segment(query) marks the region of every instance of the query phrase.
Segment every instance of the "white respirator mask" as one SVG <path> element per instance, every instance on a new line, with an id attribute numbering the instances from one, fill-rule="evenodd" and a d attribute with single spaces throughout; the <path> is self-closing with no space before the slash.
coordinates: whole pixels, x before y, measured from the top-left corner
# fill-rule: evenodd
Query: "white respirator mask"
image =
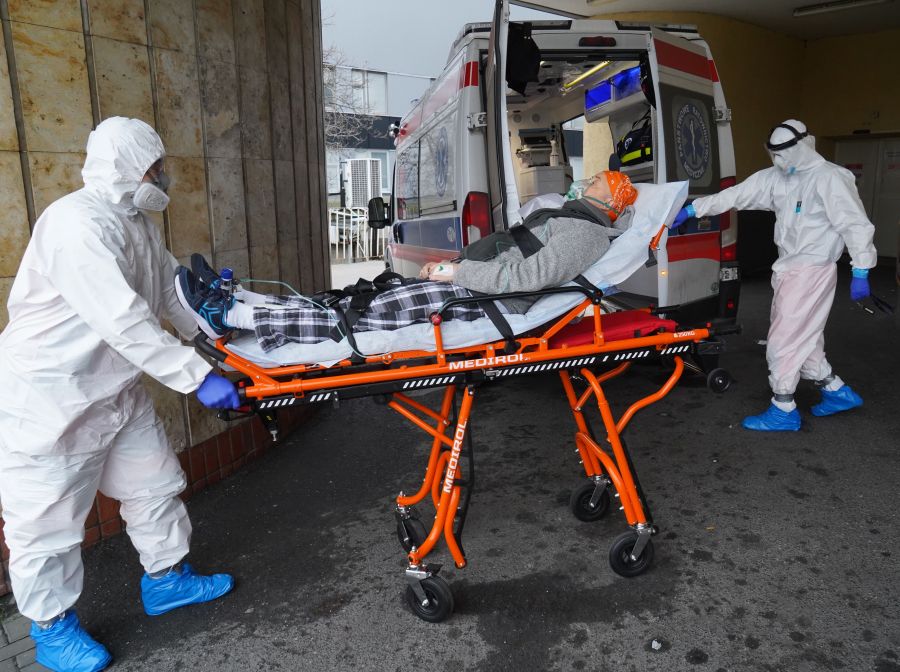
<path id="1" fill-rule="evenodd" d="M 134 207 L 144 210 L 157 211 L 164 211 L 169 204 L 170 198 L 166 192 L 170 182 L 168 177 L 165 173 L 161 173 L 156 182 L 142 182 L 135 191 L 132 200 Z"/>

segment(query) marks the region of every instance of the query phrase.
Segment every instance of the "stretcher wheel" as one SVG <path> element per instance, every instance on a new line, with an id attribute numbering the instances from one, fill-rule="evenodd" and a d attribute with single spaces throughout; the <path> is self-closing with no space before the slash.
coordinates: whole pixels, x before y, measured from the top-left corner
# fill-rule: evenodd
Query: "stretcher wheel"
<path id="1" fill-rule="evenodd" d="M 424 605 L 420 602 L 412 588 L 407 586 L 406 593 L 406 601 L 416 616 L 425 621 L 435 623 L 444 621 L 452 613 L 454 606 L 453 595 L 448 583 L 439 576 L 432 576 L 421 580 L 420 585 L 426 595 L 428 603 Z"/>
<path id="2" fill-rule="evenodd" d="M 402 548 L 407 552 L 410 552 L 413 546 L 420 547 L 428 535 L 428 531 L 420 519 L 416 517 L 409 517 L 409 518 L 397 520 L 397 535 Z"/>
<path id="3" fill-rule="evenodd" d="M 596 505 L 593 508 L 590 503 L 596 487 L 595 483 L 589 481 L 573 491 L 570 497 L 569 506 L 571 511 L 576 518 L 584 522 L 594 522 L 605 516 L 609 509 L 610 503 L 610 497 L 608 489 L 604 489 Z"/>
<path id="4" fill-rule="evenodd" d="M 716 368 L 709 372 L 707 376 L 707 385 L 709 389 L 717 393 L 723 393 L 729 388 L 732 382 L 732 378 L 730 374 L 727 370 L 720 368 Z"/>
<path id="5" fill-rule="evenodd" d="M 628 531 L 617 537 L 610 548 L 609 555 L 609 563 L 614 572 L 624 577 L 633 577 L 645 572 L 652 562 L 654 555 L 652 540 L 648 541 L 640 556 L 634 561 L 630 556 L 638 537 L 637 533 L 633 531 Z"/>

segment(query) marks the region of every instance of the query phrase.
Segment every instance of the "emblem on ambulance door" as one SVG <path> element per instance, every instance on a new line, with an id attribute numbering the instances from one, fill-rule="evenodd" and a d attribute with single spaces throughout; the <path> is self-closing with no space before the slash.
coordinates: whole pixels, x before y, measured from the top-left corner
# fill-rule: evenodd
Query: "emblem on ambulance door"
<path id="1" fill-rule="evenodd" d="M 694 102 L 687 102 L 678 110 L 675 127 L 675 145 L 679 163 L 689 178 L 693 180 L 698 180 L 706 173 L 710 162 L 710 131 L 703 112 Z"/>
<path id="2" fill-rule="evenodd" d="M 448 136 L 446 127 L 441 127 L 438 132 L 435 150 L 435 184 L 437 195 L 442 198 L 446 190 L 449 165 L 449 155 Z"/>

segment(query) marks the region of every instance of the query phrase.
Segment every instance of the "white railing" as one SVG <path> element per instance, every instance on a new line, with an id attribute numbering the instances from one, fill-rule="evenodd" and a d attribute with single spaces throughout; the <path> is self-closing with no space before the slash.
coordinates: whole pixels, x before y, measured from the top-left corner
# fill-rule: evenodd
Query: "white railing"
<path id="1" fill-rule="evenodd" d="M 379 230 L 369 227 L 367 221 L 367 209 L 359 207 L 351 208 L 328 208 L 328 231 L 332 263 L 349 263 L 373 259 L 380 259 L 384 257 L 388 227 Z"/>

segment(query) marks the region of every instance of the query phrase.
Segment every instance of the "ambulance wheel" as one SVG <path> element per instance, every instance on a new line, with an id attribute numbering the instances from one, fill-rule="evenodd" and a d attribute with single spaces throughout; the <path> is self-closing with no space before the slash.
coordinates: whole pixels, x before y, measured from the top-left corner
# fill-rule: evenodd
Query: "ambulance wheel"
<path id="1" fill-rule="evenodd" d="M 636 560 L 631 558 L 631 552 L 638 538 L 637 531 L 628 531 L 617 537 L 610 548 L 609 555 L 609 563 L 614 572 L 621 576 L 630 578 L 637 576 L 646 571 L 652 562 L 654 555 L 652 540 L 648 541 L 641 554 Z"/>
<path id="2" fill-rule="evenodd" d="M 732 378 L 730 374 L 727 370 L 720 368 L 716 368 L 709 372 L 707 376 L 707 385 L 710 390 L 717 393 L 722 393 L 729 389 L 732 382 Z"/>
<path id="3" fill-rule="evenodd" d="M 397 521 L 397 535 L 402 548 L 409 554 L 413 546 L 420 547 L 428 535 L 428 531 L 422 521 L 416 517 L 411 517 Z"/>
<path id="4" fill-rule="evenodd" d="M 427 604 L 422 604 L 411 587 L 407 586 L 406 595 L 406 600 L 415 615 L 425 621 L 435 623 L 441 622 L 447 619 L 453 611 L 454 605 L 453 595 L 448 583 L 439 576 L 432 576 L 422 580 L 420 584 L 427 598 Z"/>
<path id="5" fill-rule="evenodd" d="M 604 489 L 600 497 L 595 506 L 591 507 L 591 499 L 596 486 L 593 482 L 588 482 L 575 489 L 570 496 L 569 507 L 574 516 L 579 520 L 586 522 L 594 522 L 604 517 L 609 510 L 610 502 L 610 497 L 608 489 Z"/>

